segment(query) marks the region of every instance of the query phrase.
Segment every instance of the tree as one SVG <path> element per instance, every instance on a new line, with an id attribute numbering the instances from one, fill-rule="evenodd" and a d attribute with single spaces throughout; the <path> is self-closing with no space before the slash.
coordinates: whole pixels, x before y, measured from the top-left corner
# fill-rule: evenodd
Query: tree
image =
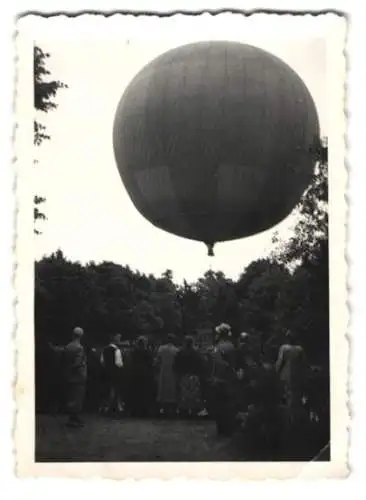
<path id="1" fill-rule="evenodd" d="M 280 320 L 281 316 L 281 307 L 279 307 L 278 300 L 291 278 L 289 270 L 281 263 L 267 259 L 261 259 L 251 263 L 240 277 L 236 284 L 237 294 L 239 300 L 240 318 L 241 328 L 254 335 L 258 343 L 262 345 L 262 348 L 268 350 L 266 346 L 273 338 L 278 336 L 283 326 Z"/>
<path id="2" fill-rule="evenodd" d="M 298 207 L 299 218 L 292 237 L 286 241 L 281 241 L 276 234 L 274 241 L 276 248 L 272 255 L 272 259 L 293 269 L 294 273 L 292 278 L 281 297 L 282 323 L 299 333 L 302 342 L 313 361 L 326 365 L 329 361 L 329 256 L 328 233 L 328 168 L 326 148 L 326 142 L 323 140 L 323 147 L 319 162 L 315 169 L 312 183 L 304 195 Z"/>
<path id="3" fill-rule="evenodd" d="M 327 156 L 324 152 L 321 157 L 325 161 L 320 161 L 316 166 L 311 184 L 303 196 L 297 208 L 299 217 L 292 237 L 288 240 L 284 242 L 280 240 L 277 232 L 272 240 L 276 247 L 272 257 L 285 264 L 301 263 L 306 264 L 317 258 L 321 245 L 328 241 L 328 164 L 326 160 Z M 324 138 L 323 143 L 327 144 Z"/>
<path id="4" fill-rule="evenodd" d="M 233 281 L 229 279 L 221 271 L 215 272 L 209 269 L 197 283 L 197 289 L 201 299 L 201 321 L 215 326 L 222 322 L 226 322 L 230 324 L 235 331 L 236 324 L 238 304 L 237 304 L 235 288 Z"/>
<path id="5" fill-rule="evenodd" d="M 47 113 L 52 110 L 56 109 L 57 105 L 54 100 L 59 89 L 64 88 L 68 88 L 66 84 L 60 81 L 50 79 L 50 71 L 47 69 L 46 62 L 50 55 L 50 54 L 43 52 L 39 47 L 35 46 L 34 49 L 34 106 L 37 112 Z M 34 124 L 34 144 L 39 147 L 43 141 L 50 139 L 45 126 L 39 121 L 35 119 Z M 42 204 L 46 201 L 44 197 L 38 196 L 34 196 L 34 220 L 46 219 L 45 214 L 41 211 L 40 206 Z M 36 228 L 34 233 L 39 234 L 39 232 Z"/>
<path id="6" fill-rule="evenodd" d="M 195 331 L 202 321 L 202 301 L 197 286 L 194 284 L 189 284 L 185 279 L 183 283 L 177 290 L 177 300 L 180 306 L 181 314 L 182 332 L 191 334 Z"/>

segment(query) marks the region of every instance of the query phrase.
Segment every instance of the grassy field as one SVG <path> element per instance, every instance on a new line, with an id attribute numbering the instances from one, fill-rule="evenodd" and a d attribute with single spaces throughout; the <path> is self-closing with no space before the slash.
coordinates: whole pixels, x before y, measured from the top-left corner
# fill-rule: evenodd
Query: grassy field
<path id="1" fill-rule="evenodd" d="M 129 462 L 146 461 L 227 461 L 238 460 L 232 447 L 230 440 L 217 437 L 214 423 L 206 420 L 165 420 L 161 419 L 151 420 L 125 419 L 117 420 L 96 416 L 87 416 L 85 420 L 85 427 L 80 429 L 71 429 L 65 426 L 65 418 L 58 416 L 38 415 L 36 421 L 36 461 L 45 462 L 54 461 L 58 462 L 83 461 Z"/>

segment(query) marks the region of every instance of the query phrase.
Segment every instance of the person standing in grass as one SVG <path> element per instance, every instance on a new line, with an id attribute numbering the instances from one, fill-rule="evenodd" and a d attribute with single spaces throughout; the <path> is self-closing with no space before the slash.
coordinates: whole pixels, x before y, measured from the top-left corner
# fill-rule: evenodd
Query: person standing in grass
<path id="1" fill-rule="evenodd" d="M 304 409 L 302 400 L 304 396 L 306 380 L 308 375 L 308 364 L 303 347 L 296 342 L 296 338 L 294 334 L 288 331 L 286 334 L 286 342 L 280 347 L 278 357 L 276 364 L 276 370 L 281 381 L 285 405 L 287 410 L 288 418 L 290 424 L 303 415 Z"/>
<path id="2" fill-rule="evenodd" d="M 111 339 L 110 343 L 104 349 L 101 356 L 101 363 L 104 368 L 105 377 L 107 388 L 107 397 L 105 409 L 106 413 L 120 413 L 123 411 L 122 398 L 123 370 L 124 364 L 121 350 L 119 346 L 121 342 L 121 334 L 114 334 Z"/>
<path id="3" fill-rule="evenodd" d="M 153 355 L 149 348 L 147 338 L 143 336 L 139 336 L 135 345 L 131 352 L 127 374 L 127 381 L 128 385 L 127 394 L 127 408 L 131 415 L 137 417 L 147 417 L 153 413 L 155 400 L 155 386 L 153 360 Z"/>
<path id="4" fill-rule="evenodd" d="M 236 352 L 232 339 L 231 327 L 224 323 L 216 327 L 216 343 L 212 351 L 212 370 L 210 388 L 210 396 L 209 413 L 212 415 L 216 422 L 217 431 L 218 435 L 228 435 L 232 434 L 235 424 L 235 410 L 236 406 L 235 395 L 235 385 L 237 378 L 235 370 Z"/>
<path id="5" fill-rule="evenodd" d="M 73 427 L 79 427 L 83 426 L 83 422 L 81 418 L 86 390 L 87 378 L 87 359 L 84 347 L 81 342 L 84 333 L 83 329 L 79 327 L 75 327 L 72 336 L 72 340 L 64 347 L 55 346 L 49 344 L 52 350 L 62 355 L 62 363 L 64 370 L 64 375 L 67 410 L 69 417 L 67 425 Z"/>
<path id="6" fill-rule="evenodd" d="M 204 409 L 202 393 L 203 364 L 201 355 L 196 349 L 194 345 L 194 338 L 191 336 L 185 336 L 183 348 L 179 350 L 175 358 L 174 369 L 177 376 L 179 395 L 179 410 L 181 415 L 192 416 L 196 415 Z"/>
<path id="7" fill-rule="evenodd" d="M 252 340 L 250 334 L 243 332 L 239 334 L 236 356 L 235 368 L 238 380 L 236 384 L 237 388 L 236 394 L 238 407 L 237 408 L 239 412 L 246 412 L 250 401 L 250 395 L 258 374 L 259 367 L 255 356 L 253 352 Z"/>
<path id="8" fill-rule="evenodd" d="M 155 361 L 155 365 L 158 370 L 158 392 L 157 399 L 159 407 L 164 414 L 171 416 L 176 413 L 177 399 L 177 382 L 174 370 L 174 362 L 178 349 L 174 344 L 174 336 L 170 333 L 167 338 L 167 343 L 159 347 Z"/>

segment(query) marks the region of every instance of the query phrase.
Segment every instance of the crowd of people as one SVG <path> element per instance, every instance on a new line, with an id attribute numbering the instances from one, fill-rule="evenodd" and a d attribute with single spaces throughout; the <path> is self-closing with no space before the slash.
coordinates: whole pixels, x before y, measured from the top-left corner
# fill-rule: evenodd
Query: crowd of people
<path id="1" fill-rule="evenodd" d="M 93 391 L 101 413 L 118 417 L 125 415 L 133 417 L 154 417 L 159 415 L 171 418 L 208 417 L 215 420 L 218 434 L 227 435 L 233 432 L 240 415 L 246 415 L 252 405 L 271 404 L 271 399 L 275 400 L 279 392 L 284 405 L 287 409 L 287 419 L 291 420 L 301 413 L 304 406 L 304 384 L 308 367 L 304 349 L 294 341 L 293 335 L 287 332 L 287 341 L 279 350 L 277 362 L 272 364 L 263 363 L 259 347 L 249 333 L 241 333 L 235 342 L 230 326 L 226 324 L 221 324 L 215 328 L 215 338 L 212 346 L 203 349 L 196 348 L 194 336 L 186 336 L 179 347 L 173 335 L 168 335 L 166 341 L 159 346 L 152 346 L 145 337 L 139 337 L 130 349 L 123 349 L 120 334 L 112 336 L 109 343 L 102 350 L 92 349 L 87 355 L 83 343 L 84 330 L 79 327 L 74 328 L 71 342 L 64 347 L 49 346 L 61 356 L 68 417 L 67 425 L 81 428 L 84 401 L 87 389 Z"/>

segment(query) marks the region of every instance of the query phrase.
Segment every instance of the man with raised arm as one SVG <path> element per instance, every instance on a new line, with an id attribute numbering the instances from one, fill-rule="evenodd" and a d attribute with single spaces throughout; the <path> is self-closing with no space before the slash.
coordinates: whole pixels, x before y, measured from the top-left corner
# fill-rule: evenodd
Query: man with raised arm
<path id="1" fill-rule="evenodd" d="M 72 334 L 72 339 L 66 346 L 62 347 L 54 346 L 50 344 L 50 346 L 55 352 L 59 352 L 62 356 L 62 362 L 64 370 L 64 376 L 66 393 L 67 407 L 69 418 L 67 425 L 73 427 L 79 427 L 83 426 L 83 422 L 81 418 L 86 390 L 87 374 L 87 360 L 85 350 L 81 342 L 84 333 L 83 329 L 79 327 L 75 327 Z"/>

